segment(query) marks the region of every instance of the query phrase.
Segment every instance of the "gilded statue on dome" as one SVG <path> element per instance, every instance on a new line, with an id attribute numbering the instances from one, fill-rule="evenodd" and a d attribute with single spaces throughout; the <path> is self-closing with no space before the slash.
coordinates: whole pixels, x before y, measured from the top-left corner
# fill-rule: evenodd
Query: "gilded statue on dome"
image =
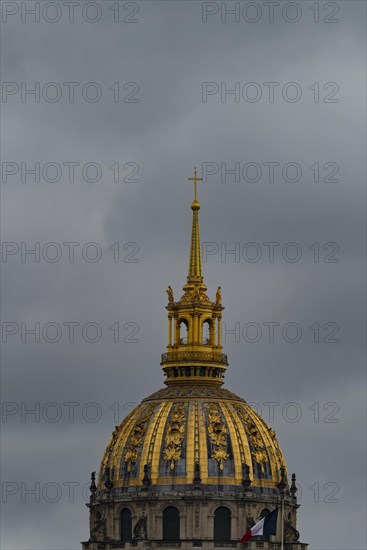
<path id="1" fill-rule="evenodd" d="M 168 295 L 169 304 L 174 304 L 174 295 L 173 290 L 170 285 L 169 287 L 168 285 L 168 289 L 166 291 Z"/>

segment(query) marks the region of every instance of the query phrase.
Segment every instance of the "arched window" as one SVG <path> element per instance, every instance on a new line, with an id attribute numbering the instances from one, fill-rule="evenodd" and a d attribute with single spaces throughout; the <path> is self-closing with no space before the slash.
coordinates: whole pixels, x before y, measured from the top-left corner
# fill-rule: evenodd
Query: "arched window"
<path id="1" fill-rule="evenodd" d="M 132 538 L 132 518 L 130 510 L 128 508 L 124 508 L 121 510 L 120 517 L 120 533 L 121 541 L 130 541 Z"/>
<path id="2" fill-rule="evenodd" d="M 226 507 L 220 507 L 215 510 L 214 517 L 214 541 L 222 542 L 231 541 L 231 515 L 230 510 Z"/>
<path id="3" fill-rule="evenodd" d="M 180 522 L 179 511 L 175 506 L 170 506 L 165 508 L 163 514 L 163 541 L 180 541 Z"/>
<path id="4" fill-rule="evenodd" d="M 182 344 L 186 344 L 188 341 L 188 323 L 185 319 L 181 319 L 179 322 L 179 343 Z"/>
<path id="5" fill-rule="evenodd" d="M 210 320 L 208 319 L 207 319 L 203 322 L 202 327 L 202 343 L 205 344 L 209 344 L 211 343 L 212 331 L 212 325 Z"/>
<path id="6" fill-rule="evenodd" d="M 270 510 L 266 508 L 262 510 L 260 514 L 260 519 L 264 518 L 264 517 L 270 513 Z"/>

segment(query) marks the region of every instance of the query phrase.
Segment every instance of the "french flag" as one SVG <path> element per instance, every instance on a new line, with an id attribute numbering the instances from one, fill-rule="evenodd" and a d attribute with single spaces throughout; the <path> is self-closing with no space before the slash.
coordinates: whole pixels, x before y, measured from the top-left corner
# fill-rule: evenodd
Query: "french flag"
<path id="1" fill-rule="evenodd" d="M 247 542 L 251 537 L 256 536 L 268 536 L 276 534 L 277 521 L 278 515 L 278 508 L 277 508 L 271 512 L 263 518 L 242 536 L 240 542 Z"/>

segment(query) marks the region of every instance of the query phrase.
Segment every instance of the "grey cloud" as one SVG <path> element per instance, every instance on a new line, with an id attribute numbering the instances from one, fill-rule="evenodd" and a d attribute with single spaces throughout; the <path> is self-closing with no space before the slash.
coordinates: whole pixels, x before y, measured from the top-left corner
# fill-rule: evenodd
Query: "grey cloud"
<path id="1" fill-rule="evenodd" d="M 363 274 L 364 169 L 363 104 L 364 45 L 363 22 L 365 7 L 361 2 L 338 2 L 340 24 L 312 24 L 310 9 L 299 23 L 222 24 L 217 20 L 202 24 L 200 2 L 140 2 L 140 24 L 114 25 L 105 20 L 97 24 L 24 24 L 13 22 L 3 26 L 3 80 L 21 82 L 100 82 L 105 94 L 100 102 L 21 103 L 13 98 L 2 104 L 4 136 L 3 162 L 98 162 L 104 169 L 101 183 L 68 182 L 64 172 L 60 183 L 20 183 L 16 178 L 3 185 L 3 240 L 32 243 L 97 242 L 103 249 L 102 259 L 93 265 L 79 256 L 72 265 L 64 257 L 57 263 L 21 261 L 18 254 L 3 264 L 3 321 L 24 322 L 98 322 L 104 330 L 101 341 L 92 345 L 78 336 L 72 345 L 64 337 L 57 343 L 22 343 L 18 334 L 3 345 L 3 401 L 27 404 L 56 402 L 64 408 L 61 422 L 21 422 L 19 412 L 2 425 L 5 446 L 3 480 L 40 484 L 74 481 L 84 485 L 99 462 L 115 423 L 113 408 L 119 403 L 120 421 L 133 405 L 163 385 L 159 362 L 166 345 L 166 287 L 170 283 L 178 295 L 185 281 L 190 233 L 192 189 L 186 179 L 205 162 L 228 163 L 298 162 L 302 169 L 302 180 L 293 184 L 277 178 L 274 183 L 222 182 L 218 173 L 199 187 L 201 239 L 231 249 L 236 243 L 297 242 L 302 248 L 302 259 L 294 265 L 277 256 L 275 263 L 236 261 L 230 255 L 222 263 L 220 253 L 210 256 L 202 266 L 211 296 L 221 284 L 227 329 L 250 322 L 298 322 L 303 330 L 301 341 L 291 344 L 278 337 L 271 344 L 265 333 L 258 343 L 237 342 L 228 334 L 224 347 L 230 361 L 225 386 L 261 407 L 264 418 L 269 423 L 267 402 L 276 402 L 274 425 L 291 471 L 296 471 L 302 490 L 299 524 L 302 537 L 313 549 L 365 549 L 362 529 L 364 495 L 363 442 L 364 320 L 361 307 L 364 299 Z M 3 548 L 77 548 L 88 532 L 88 516 L 81 493 L 70 504 L 65 496 L 57 503 L 21 501 L 17 494 L 4 505 Z M 302 102 L 291 104 L 277 96 L 275 103 L 221 102 L 219 95 L 202 103 L 202 82 L 251 83 L 299 81 L 303 92 Z M 113 104 L 108 87 L 116 81 L 138 83 L 140 88 L 138 104 Z M 113 184 L 109 168 L 115 161 L 139 164 L 138 184 Z M 315 82 L 338 82 L 340 89 L 337 104 L 314 103 L 309 87 Z M 339 184 L 314 183 L 309 165 L 335 161 L 340 167 Z M 309 325 L 330 321 L 340 325 L 340 343 L 314 343 Z M 314 263 L 309 247 L 314 243 L 338 242 L 340 263 Z M 114 263 L 110 247 L 114 242 L 139 244 L 138 263 Z M 137 322 L 139 343 L 114 343 L 110 324 Z M 103 417 L 96 423 L 86 421 L 79 412 L 89 401 L 100 404 Z M 301 408 L 302 418 L 294 424 L 280 413 L 292 401 Z M 325 503 L 325 483 L 337 483 L 339 503 Z M 68 423 L 63 402 L 80 402 L 75 422 Z M 337 404 L 336 423 L 324 422 L 328 403 Z M 319 483 L 321 502 L 314 502 L 312 485 Z M 314 422 L 315 403 L 319 403 L 321 422 Z"/>

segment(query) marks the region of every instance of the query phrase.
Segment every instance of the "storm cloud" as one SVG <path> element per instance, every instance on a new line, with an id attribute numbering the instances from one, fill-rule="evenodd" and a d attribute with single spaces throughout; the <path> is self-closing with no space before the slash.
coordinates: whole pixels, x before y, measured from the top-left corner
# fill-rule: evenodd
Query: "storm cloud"
<path id="1" fill-rule="evenodd" d="M 363 526 L 365 515 L 365 360 L 364 355 L 365 145 L 365 3 L 357 1 L 319 2 L 206 2 L 192 1 L 81 2 L 71 10 L 69 3 L 2 2 L 2 241 L 2 396 L 3 400 L 2 543 L 3 549 L 75 549 L 88 537 L 87 489 L 91 471 L 97 469 L 113 428 L 142 399 L 164 385 L 159 356 L 167 346 L 166 289 L 169 284 L 179 296 L 186 279 L 191 223 L 192 185 L 187 181 L 195 166 L 206 181 L 198 184 L 204 278 L 211 298 L 220 284 L 225 308 L 223 345 L 229 359 L 225 386 L 245 398 L 276 431 L 290 471 L 298 475 L 300 505 L 297 519 L 302 541 L 310 543 L 310 550 L 354 550 L 366 548 Z"/>

